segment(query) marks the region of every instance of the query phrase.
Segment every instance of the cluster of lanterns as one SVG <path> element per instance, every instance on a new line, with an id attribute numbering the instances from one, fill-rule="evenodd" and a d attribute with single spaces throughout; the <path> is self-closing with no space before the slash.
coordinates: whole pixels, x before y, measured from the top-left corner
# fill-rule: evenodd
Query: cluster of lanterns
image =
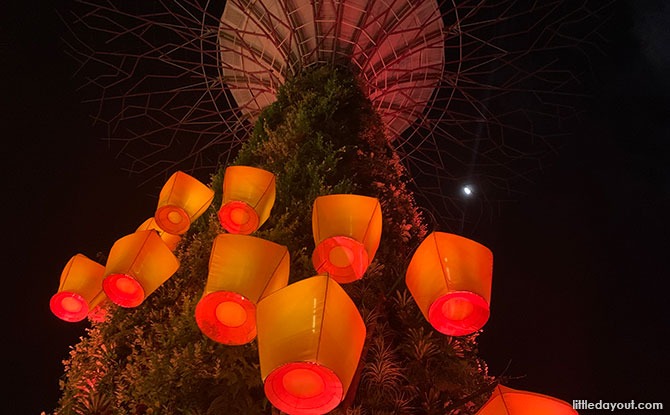
<path id="1" fill-rule="evenodd" d="M 101 265 L 80 253 L 72 257 L 62 272 L 58 292 L 50 299 L 50 308 L 57 317 L 69 322 L 81 321 L 88 316 L 94 319 L 98 315 L 97 311 L 102 303 L 109 300 L 122 307 L 137 307 L 152 293 L 174 274 L 179 267 L 179 261 L 173 253 L 183 234 L 190 228 L 190 224 L 201 216 L 209 208 L 214 196 L 214 192 L 196 179 L 182 172 L 177 172 L 170 177 L 161 190 L 155 215 L 142 223 L 135 232 L 118 239 L 111 247 L 106 264 Z"/>
<path id="2" fill-rule="evenodd" d="M 324 414 L 337 407 L 346 395 L 358 365 L 366 334 L 366 328 L 357 308 L 341 285 L 362 279 L 379 246 L 382 229 L 381 207 L 377 198 L 348 194 L 320 196 L 313 202 L 312 225 L 315 248 L 312 254 L 315 276 L 288 285 L 291 258 L 287 247 L 251 235 L 267 220 L 275 200 L 275 176 L 271 172 L 248 166 L 230 166 L 224 172 L 223 199 L 217 216 L 225 232 L 218 235 L 212 244 L 206 285 L 195 311 L 195 320 L 202 333 L 214 341 L 228 345 L 242 345 L 257 339 L 261 375 L 267 397 L 275 407 L 289 414 Z M 179 261 L 173 253 L 183 234 L 212 204 L 214 192 L 196 179 L 178 171 L 163 185 L 154 217 L 143 222 L 134 233 L 122 237 L 113 244 L 104 267 L 81 254 L 73 256 L 63 270 L 58 291 L 50 300 L 51 312 L 65 321 L 74 322 L 93 317 L 103 301 L 109 300 L 122 307 L 137 307 L 179 269 Z M 474 241 L 453 234 L 434 232 L 423 241 L 414 254 L 406 272 L 406 284 L 423 314 L 435 329 L 447 335 L 462 336 L 478 331 L 488 320 L 491 291 L 492 252 Z M 502 414 L 506 412 L 487 411 L 481 414 Z"/>

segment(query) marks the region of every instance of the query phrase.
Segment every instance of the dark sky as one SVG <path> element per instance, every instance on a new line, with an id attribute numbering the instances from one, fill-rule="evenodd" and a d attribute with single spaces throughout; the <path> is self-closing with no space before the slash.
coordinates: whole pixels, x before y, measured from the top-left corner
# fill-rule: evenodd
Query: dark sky
<path id="1" fill-rule="evenodd" d="M 670 186 L 670 6 L 660 1 L 620 2 L 608 33 L 604 56 L 593 56 L 593 104 L 577 134 L 566 142 L 554 164 L 541 173 L 527 195 L 506 207 L 482 232 L 495 256 L 492 315 L 480 339 L 482 357 L 489 363 L 491 373 L 519 377 L 508 386 L 544 393 L 564 399 L 663 401 L 669 406 L 668 345 L 660 340 L 668 334 L 668 269 Z M 95 257 L 153 213 L 157 199 L 151 189 L 138 188 L 138 179 L 127 175 L 91 129 L 71 75 L 73 69 L 59 41 L 63 28 L 48 2 L 24 2 L 14 7 L 3 2 L 1 19 L 2 91 L 3 216 L 6 225 L 3 255 L 9 300 L 2 302 L 10 330 L 3 338 L 4 380 L 11 384 L 2 408 L 16 414 L 37 414 L 54 409 L 59 395 L 58 380 L 69 349 L 84 333 L 85 323 L 67 324 L 52 315 L 47 305 L 55 292 L 62 267 L 76 252 Z"/>

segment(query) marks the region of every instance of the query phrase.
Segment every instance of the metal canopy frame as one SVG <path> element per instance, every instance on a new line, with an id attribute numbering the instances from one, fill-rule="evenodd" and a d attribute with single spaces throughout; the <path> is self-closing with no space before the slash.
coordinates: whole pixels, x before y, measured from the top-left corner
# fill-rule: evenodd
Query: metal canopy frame
<path id="1" fill-rule="evenodd" d="M 216 165 L 229 162 L 250 133 L 259 111 L 273 101 L 281 82 L 308 66 L 321 63 L 346 64 L 358 72 L 369 96 L 384 121 L 390 144 L 400 153 L 419 200 L 442 226 L 471 220 L 473 227 L 489 207 L 513 198 L 554 155 L 566 122 L 577 116 L 582 89 L 579 74 L 588 67 L 588 53 L 597 53 L 598 29 L 611 2 L 590 1 L 474 0 L 423 1 L 415 0 L 341 0 L 318 1 L 280 0 L 165 0 L 154 2 L 126 2 L 110 0 L 77 0 L 77 7 L 62 17 L 71 29 L 67 48 L 80 66 L 81 93 L 94 108 L 94 121 L 105 128 L 104 137 L 125 160 L 129 171 L 142 176 L 146 183 L 160 183 L 175 169 L 208 176 Z M 478 191 L 478 200 L 463 200 L 459 189 L 466 182 Z"/>

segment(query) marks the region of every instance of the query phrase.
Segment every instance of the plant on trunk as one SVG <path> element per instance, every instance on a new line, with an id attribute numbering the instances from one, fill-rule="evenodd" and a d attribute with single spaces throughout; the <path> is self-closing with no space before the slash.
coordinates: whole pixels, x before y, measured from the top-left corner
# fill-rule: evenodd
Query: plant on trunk
<path id="1" fill-rule="evenodd" d="M 254 166 L 273 172 L 277 178 L 277 197 L 270 218 L 255 235 L 289 247 L 291 258 L 291 283 L 315 274 L 310 258 L 314 245 L 310 220 L 312 204 L 316 196 L 350 192 L 379 198 L 383 214 L 382 238 L 379 250 L 363 279 L 343 286 L 358 307 L 368 329 L 360 364 L 348 395 L 335 414 L 472 414 L 486 399 L 496 381 L 487 372 L 486 364 L 478 357 L 476 335 L 452 338 L 438 333 L 426 322 L 404 286 L 403 277 L 412 252 L 429 231 L 407 186 L 407 178 L 399 158 L 385 136 L 382 123 L 351 72 L 344 68 L 314 67 L 287 81 L 280 90 L 277 101 L 261 112 L 253 132 L 232 164 Z M 220 205 L 224 166 L 209 181 L 216 194 L 212 206 L 184 237 L 177 251 L 181 264 L 179 271 L 135 310 L 109 305 L 109 317 L 103 322 L 93 324 L 82 341 L 73 348 L 61 386 L 63 394 L 55 414 L 78 414 L 85 401 L 108 403 L 105 414 L 268 414 L 272 407 L 264 397 L 255 341 L 243 346 L 223 346 L 201 334 L 194 319 L 194 309 L 203 292 L 212 241 L 222 231 L 215 213 Z"/>

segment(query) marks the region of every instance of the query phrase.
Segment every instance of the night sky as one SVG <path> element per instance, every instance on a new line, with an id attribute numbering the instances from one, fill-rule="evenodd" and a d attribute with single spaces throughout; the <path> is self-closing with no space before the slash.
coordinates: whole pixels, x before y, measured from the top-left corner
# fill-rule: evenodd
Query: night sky
<path id="1" fill-rule="evenodd" d="M 605 55 L 592 57 L 591 104 L 577 133 L 566 140 L 555 162 L 538 175 L 526 195 L 509 204 L 489 222 L 480 225 L 480 234 L 495 254 L 492 314 L 480 338 L 480 354 L 489 364 L 491 374 L 515 378 L 508 386 L 543 393 L 568 401 L 579 399 L 614 401 L 663 401 L 669 407 L 668 345 L 661 340 L 668 335 L 669 272 L 670 140 L 670 3 L 659 1 L 620 2 L 606 34 Z M 60 42 L 64 29 L 49 2 L 23 2 L 15 7 L 2 2 L 0 49 L 2 56 L 2 174 L 4 233 L 3 263 L 10 265 L 3 274 L 10 287 L 3 291 L 11 300 L 2 302 L 9 331 L 2 338 L 5 389 L 3 411 L 19 414 L 35 414 L 55 408 L 59 394 L 58 384 L 69 349 L 84 333 L 86 323 L 65 323 L 51 314 L 48 303 L 57 288 L 61 270 L 73 254 L 82 253 L 94 259 L 97 252 L 107 252 L 115 240 L 133 230 L 155 210 L 157 190 L 139 186 L 139 178 L 126 174 L 91 126 L 71 76 L 74 69 Z"/>

